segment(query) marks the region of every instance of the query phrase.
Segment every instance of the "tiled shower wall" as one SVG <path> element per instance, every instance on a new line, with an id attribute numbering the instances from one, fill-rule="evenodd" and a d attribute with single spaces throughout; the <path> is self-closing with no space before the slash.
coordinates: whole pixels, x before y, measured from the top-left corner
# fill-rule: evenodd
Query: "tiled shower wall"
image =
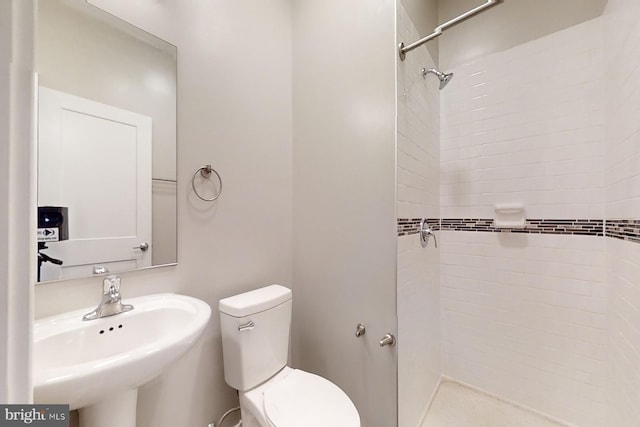
<path id="1" fill-rule="evenodd" d="M 640 217 L 640 122 L 637 115 L 640 110 L 640 56 L 637 51 L 640 44 L 640 3 L 636 0 L 609 0 L 605 15 L 605 59 L 607 78 L 604 83 L 608 95 L 606 129 L 607 157 L 605 178 L 606 188 L 606 214 L 608 218 L 629 219 Z M 636 242 L 607 238 L 607 283 L 610 293 L 609 341 L 608 345 L 610 361 L 610 407 L 609 426 L 636 426 L 640 424 L 640 239 Z"/>
<path id="2" fill-rule="evenodd" d="M 594 236 L 527 234 L 441 230 L 444 374 L 565 421 L 584 426 L 606 426 L 607 336 L 607 304 L 605 238 Z M 441 93 L 441 218 L 493 218 L 495 203 L 523 203 L 526 218 L 553 219 L 604 219 L 604 157 L 603 20 L 599 18 L 448 70 L 455 73 L 454 81 Z"/>
<path id="3" fill-rule="evenodd" d="M 398 237 L 397 309 L 398 321 L 398 382 L 399 426 L 419 426 L 440 378 L 442 370 L 441 357 L 439 273 L 440 257 L 432 242 L 425 250 L 420 245 L 417 234 Z M 398 63 L 397 142 L 397 217 L 404 218 L 439 217 L 439 101 L 437 79 L 430 75 L 425 81 L 420 72 L 422 67 L 431 68 L 435 65 L 426 47 L 421 47 L 407 56 L 407 61 Z M 399 40 L 418 39 L 418 34 L 412 21 L 401 2 L 397 2 L 398 6 L 397 28 Z"/>
<path id="4" fill-rule="evenodd" d="M 454 72 L 452 83 L 442 92 L 441 161 L 442 214 L 444 218 L 492 218 L 494 203 L 524 202 L 528 218 L 603 218 L 603 177 L 604 134 L 602 20 L 596 19 L 448 70 Z"/>

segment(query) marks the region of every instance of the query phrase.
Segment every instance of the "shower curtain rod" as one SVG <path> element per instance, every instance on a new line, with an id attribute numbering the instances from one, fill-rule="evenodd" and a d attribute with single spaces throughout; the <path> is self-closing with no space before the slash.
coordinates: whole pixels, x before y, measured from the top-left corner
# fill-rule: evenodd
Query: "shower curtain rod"
<path id="1" fill-rule="evenodd" d="M 402 41 L 399 46 L 399 55 L 401 60 L 405 61 L 406 53 L 437 37 L 441 35 L 443 31 L 480 13 L 498 4 L 503 2 L 503 0 L 487 0 L 487 2 L 468 11 L 436 27 L 433 33 L 407 46 L 406 47 Z"/>

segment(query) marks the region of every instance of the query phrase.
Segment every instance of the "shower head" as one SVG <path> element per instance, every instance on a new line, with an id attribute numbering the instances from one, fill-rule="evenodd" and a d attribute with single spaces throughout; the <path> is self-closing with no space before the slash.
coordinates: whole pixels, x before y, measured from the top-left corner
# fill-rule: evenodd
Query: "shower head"
<path id="1" fill-rule="evenodd" d="M 422 74 L 423 78 L 426 78 L 426 75 L 430 73 L 434 74 L 439 78 L 440 82 L 439 89 L 442 90 L 449 82 L 453 77 L 453 73 L 444 73 L 436 69 L 432 68 L 430 69 L 422 68 Z"/>

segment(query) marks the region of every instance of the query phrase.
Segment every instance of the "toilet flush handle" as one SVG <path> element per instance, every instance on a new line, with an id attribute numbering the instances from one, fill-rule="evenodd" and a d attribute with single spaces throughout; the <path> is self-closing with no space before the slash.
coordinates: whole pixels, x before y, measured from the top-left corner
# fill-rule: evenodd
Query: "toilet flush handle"
<path id="1" fill-rule="evenodd" d="M 244 324 L 239 325 L 237 330 L 241 332 L 251 330 L 253 329 L 255 325 L 253 321 L 250 320 L 250 321 Z"/>

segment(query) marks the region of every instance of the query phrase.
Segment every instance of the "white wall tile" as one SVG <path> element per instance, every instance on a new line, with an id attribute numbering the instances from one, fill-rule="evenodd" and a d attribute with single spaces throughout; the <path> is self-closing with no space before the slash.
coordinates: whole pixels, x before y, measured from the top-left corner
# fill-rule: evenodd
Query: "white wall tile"
<path id="1" fill-rule="evenodd" d="M 546 235 L 441 231 L 443 336 L 445 374 L 452 377 L 559 418 L 585 426 L 598 426 L 605 421 L 605 399 L 607 339 L 606 335 L 607 297 L 603 282 L 605 275 L 605 239 L 586 236 Z"/>
<path id="2" fill-rule="evenodd" d="M 492 217 L 494 202 L 525 202 L 527 217 L 638 218 L 640 207 L 640 123 L 636 120 L 640 104 L 640 57 L 636 52 L 640 39 L 640 4 L 632 0 L 610 0 L 602 17 L 455 68 L 456 80 L 442 95 L 441 199 L 443 217 Z M 560 236 L 505 237 L 479 233 L 445 232 L 443 238 L 442 292 L 444 316 L 445 373 L 580 425 L 636 426 L 640 417 L 640 331 L 639 244 L 617 240 Z M 511 239 L 512 245 L 499 248 Z"/>
<path id="3" fill-rule="evenodd" d="M 607 326 L 608 304 L 604 239 L 594 237 L 496 233 L 443 232 L 442 270 L 443 339 L 446 374 L 559 418 L 585 426 L 603 425 L 606 419 Z M 597 19 L 455 68 L 452 89 L 442 93 L 441 205 L 443 217 L 492 218 L 495 202 L 523 202 L 528 218 L 602 218 L 604 214 L 604 183 L 605 125 L 604 112 L 602 19 Z"/>
<path id="4" fill-rule="evenodd" d="M 603 217 L 603 204 L 604 107 L 603 103 L 602 70 L 603 47 L 601 39 L 602 19 L 596 19 L 548 36 L 474 61 L 454 68 L 454 80 L 441 95 L 442 180 L 441 195 L 443 217 L 457 217 L 463 208 L 466 215 L 473 217 L 493 217 L 493 203 L 520 201 L 525 204 L 528 216 L 533 218 L 578 217 Z"/>
<path id="5" fill-rule="evenodd" d="M 640 107 L 640 56 L 636 54 L 640 39 L 640 30 L 637 24 L 640 6 L 634 2 L 622 0 L 611 1 L 606 11 L 606 64 L 611 64 L 607 69 L 607 129 L 606 133 L 607 145 L 607 165 L 606 172 L 607 196 L 607 217 L 612 218 L 637 218 L 640 211 L 640 123 L 637 118 Z"/>
<path id="6" fill-rule="evenodd" d="M 441 349 L 439 253 L 432 244 L 425 249 L 420 246 L 418 234 L 398 237 L 397 305 L 398 327 L 398 394 L 399 426 L 419 426 L 442 373 Z M 440 161 L 439 120 L 440 116 L 438 79 L 431 75 L 424 79 L 421 74 L 421 68 L 435 68 L 435 62 L 425 46 L 411 52 L 404 62 L 398 62 L 397 143 L 397 217 L 402 218 L 438 218 L 440 209 L 439 165 Z M 398 38 L 402 40 L 419 39 L 418 33 L 402 2 L 398 2 Z"/>
<path id="7" fill-rule="evenodd" d="M 423 416 L 442 374 L 441 347 L 440 296 L 440 275 L 438 250 L 433 247 L 422 248 L 416 235 L 398 237 L 398 278 L 397 301 L 398 323 L 398 390 L 399 426 L 418 426 Z"/>
<path id="8" fill-rule="evenodd" d="M 606 191 L 606 213 L 608 218 L 615 219 L 638 218 L 640 211 L 640 123 L 637 119 L 640 103 L 640 58 L 637 48 L 640 43 L 640 27 L 637 20 L 640 15 L 640 4 L 632 0 L 610 0 L 605 11 L 605 60 L 607 76 L 606 86 L 607 94 L 606 134 L 607 152 L 605 173 Z M 640 244 L 614 239 L 607 239 L 607 283 L 610 293 L 609 322 L 608 334 L 610 355 L 609 374 L 609 424 L 617 426 L 636 426 L 640 421 L 640 264 Z"/>
<path id="9" fill-rule="evenodd" d="M 608 239 L 607 243 L 608 261 L 608 283 L 611 288 L 611 301 L 609 329 L 609 345 L 611 362 L 609 366 L 609 396 L 612 409 L 610 413 L 610 424 L 618 426 L 634 426 L 640 419 L 640 410 L 638 404 L 640 396 L 640 285 L 638 280 L 640 273 L 640 244 L 614 239 Z"/>
<path id="10" fill-rule="evenodd" d="M 432 74 L 423 79 L 421 68 L 435 68 L 435 62 L 426 48 L 419 48 L 407 55 L 406 60 L 398 63 L 398 79 L 397 128 L 398 132 L 397 153 L 397 162 L 398 218 L 438 217 L 440 200 L 439 191 L 440 135 L 440 113 L 438 79 Z M 420 37 L 404 7 L 398 3 L 398 38 L 404 41 Z"/>

